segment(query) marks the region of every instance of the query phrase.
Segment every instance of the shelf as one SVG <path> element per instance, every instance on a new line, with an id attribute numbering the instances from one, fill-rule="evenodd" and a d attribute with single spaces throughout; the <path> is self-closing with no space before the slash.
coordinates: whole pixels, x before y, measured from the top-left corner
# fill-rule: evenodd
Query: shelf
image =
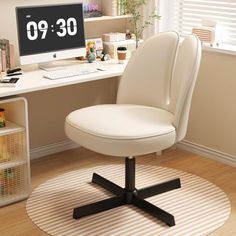
<path id="1" fill-rule="evenodd" d="M 25 130 L 25 128 L 18 125 L 12 122 L 8 121 L 6 121 L 6 126 L 4 128 L 0 128 L 0 136 L 2 136 L 14 133 L 21 132 Z"/>
<path id="2" fill-rule="evenodd" d="M 21 194 L 17 194 L 2 196 L 0 194 L 0 199 L 1 199 L 0 203 L 0 207 L 16 202 L 27 198 L 29 195 L 29 193 L 25 193 Z"/>
<path id="3" fill-rule="evenodd" d="M 86 18 L 85 17 L 84 22 L 89 22 L 104 21 L 113 20 L 126 19 L 131 18 L 131 15 L 122 15 L 118 16 L 106 16 L 98 17 Z"/>
<path id="4" fill-rule="evenodd" d="M 0 163 L 0 170 L 2 170 L 15 167 L 18 166 L 23 165 L 27 163 L 26 160 L 19 160 L 17 161 L 12 161 L 4 162 Z"/>
<path id="5" fill-rule="evenodd" d="M 28 123 L 27 100 L 22 97 L 14 97 L 0 100 L 0 106 L 5 109 L 5 114 L 8 119 L 6 122 L 6 126 L 0 129 L 0 207 L 5 205 L 19 201 L 24 199 L 28 197 L 30 192 L 30 172 L 29 151 L 28 128 Z"/>

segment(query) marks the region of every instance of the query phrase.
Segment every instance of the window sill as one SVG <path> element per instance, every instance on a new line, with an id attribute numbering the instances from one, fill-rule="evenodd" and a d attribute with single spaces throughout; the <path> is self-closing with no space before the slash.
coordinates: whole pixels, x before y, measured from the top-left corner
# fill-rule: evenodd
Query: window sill
<path id="1" fill-rule="evenodd" d="M 233 45 L 220 43 L 219 46 L 210 46 L 209 44 L 203 43 L 202 46 L 203 51 L 206 51 L 218 53 L 232 55 L 236 55 L 236 45 Z M 184 39 L 184 38 L 182 35 L 180 38 L 180 43 L 182 43 Z"/>
<path id="2" fill-rule="evenodd" d="M 218 46 L 211 46 L 213 47 L 206 45 L 202 44 L 204 45 L 202 47 L 204 51 L 214 52 L 219 53 L 232 55 L 236 55 L 236 46 L 227 44 L 221 44 Z"/>

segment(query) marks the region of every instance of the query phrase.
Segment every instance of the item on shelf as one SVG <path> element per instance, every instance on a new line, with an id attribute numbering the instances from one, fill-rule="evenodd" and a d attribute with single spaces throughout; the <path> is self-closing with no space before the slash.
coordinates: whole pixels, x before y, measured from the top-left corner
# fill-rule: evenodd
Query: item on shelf
<path id="1" fill-rule="evenodd" d="M 102 14 L 108 16 L 117 16 L 118 14 L 118 5 L 117 0 L 102 0 Z"/>
<path id="2" fill-rule="evenodd" d="M 210 44 L 210 46 L 214 46 L 213 45 L 216 41 L 216 45 L 218 46 L 219 44 L 216 40 L 216 22 L 211 20 L 202 20 L 202 26 L 198 26 L 193 28 L 192 31 L 193 34 L 197 35 L 201 42 L 204 43 Z"/>
<path id="3" fill-rule="evenodd" d="M 129 29 L 127 29 L 126 32 L 126 38 L 127 40 L 132 38 L 132 35 Z"/>
<path id="4" fill-rule="evenodd" d="M 101 61 L 106 61 L 110 59 L 109 53 L 108 55 L 105 51 L 102 51 L 101 56 Z"/>
<path id="5" fill-rule="evenodd" d="M 10 161 L 10 158 L 11 160 L 10 154 L 7 147 L 6 140 L 6 136 L 0 136 L 0 163 Z"/>
<path id="6" fill-rule="evenodd" d="M 117 49 L 118 61 L 121 65 L 122 64 L 126 62 L 126 58 L 127 48 L 125 47 L 118 47 Z"/>
<path id="7" fill-rule="evenodd" d="M 117 33 L 110 32 L 112 33 L 107 33 L 103 34 L 103 41 L 106 42 L 114 42 L 126 40 L 126 34 L 124 33 L 115 32 Z"/>
<path id="8" fill-rule="evenodd" d="M 89 1 L 87 4 L 86 1 L 83 5 L 84 18 L 99 17 L 101 17 L 102 16 L 101 7 L 98 0 L 92 0 L 94 1 Z"/>
<path id="9" fill-rule="evenodd" d="M 117 48 L 120 47 L 126 47 L 127 49 L 126 58 L 129 59 L 134 51 L 136 50 L 136 41 L 131 39 L 129 40 L 127 40 L 115 42 L 103 42 L 105 52 L 109 54 L 111 58 L 117 59 Z M 142 42 L 141 40 L 140 42 Z"/>
<path id="10" fill-rule="evenodd" d="M 0 128 L 6 127 L 5 126 L 6 124 L 5 121 L 6 123 L 5 118 L 5 109 L 1 108 L 0 109 Z"/>
<path id="11" fill-rule="evenodd" d="M 198 27 L 194 27 L 192 30 L 192 33 L 198 36 L 198 37 L 202 43 L 209 43 L 212 47 L 215 40 L 215 29 L 210 27 L 202 26 Z"/>
<path id="12" fill-rule="evenodd" d="M 14 47 L 11 43 L 10 46 L 10 69 L 15 68 L 15 64 L 14 53 Z"/>
<path id="13" fill-rule="evenodd" d="M 5 39 L 0 39 L 0 49 L 4 51 L 5 51 L 6 67 L 6 68 L 10 68 L 10 49 L 9 40 Z"/>
<path id="14" fill-rule="evenodd" d="M 4 195 L 4 171 L 2 170 L 0 170 L 0 197 Z"/>
<path id="15" fill-rule="evenodd" d="M 6 59 L 6 50 L 5 49 L 1 49 L 0 47 L 0 61 L 1 59 L 0 66 L 0 70 L 1 72 L 5 72 L 7 70 Z"/>
<path id="16" fill-rule="evenodd" d="M 16 181 L 15 168 L 11 167 L 13 168 L 10 168 L 4 169 L 4 194 L 9 195 L 15 194 L 16 192 L 16 185 L 15 183 Z"/>
<path id="17" fill-rule="evenodd" d="M 14 46 L 9 43 L 9 40 L 5 39 L 0 39 L 0 47 L 1 65 L 1 71 L 5 71 L 10 68 L 14 68 L 15 64 L 14 57 Z"/>

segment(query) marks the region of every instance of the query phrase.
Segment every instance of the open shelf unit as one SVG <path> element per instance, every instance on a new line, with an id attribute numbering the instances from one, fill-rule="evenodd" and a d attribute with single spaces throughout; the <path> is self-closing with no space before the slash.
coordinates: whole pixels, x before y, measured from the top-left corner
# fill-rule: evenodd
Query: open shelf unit
<path id="1" fill-rule="evenodd" d="M 0 129 L 0 136 L 2 136 L 7 135 L 13 133 L 21 132 L 25 131 L 25 128 L 14 123 L 9 121 L 6 121 L 6 125 L 5 127 Z"/>
<path id="2" fill-rule="evenodd" d="M 22 165 L 24 165 L 28 162 L 25 160 L 18 160 L 14 161 L 10 161 L 3 163 L 0 164 L 0 170 L 2 170 L 6 169 L 11 168 Z"/>
<path id="3" fill-rule="evenodd" d="M 30 173 L 29 150 L 28 125 L 28 115 L 27 102 L 24 98 L 20 97 L 13 98 L 0 100 L 0 108 L 5 108 L 5 115 L 7 119 L 8 119 L 4 128 L 0 128 L 0 206 L 2 206 L 27 198 L 30 192 Z"/>

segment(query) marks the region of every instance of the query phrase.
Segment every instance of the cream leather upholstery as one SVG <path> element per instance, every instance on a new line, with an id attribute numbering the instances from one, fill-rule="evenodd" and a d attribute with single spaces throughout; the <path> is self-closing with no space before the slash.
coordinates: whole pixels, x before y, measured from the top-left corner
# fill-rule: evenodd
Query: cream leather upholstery
<path id="1" fill-rule="evenodd" d="M 118 156 L 134 156 L 162 150 L 174 144 L 176 135 L 175 128 L 172 124 L 174 119 L 173 115 L 169 112 L 162 109 L 138 105 L 119 104 L 115 105 L 99 105 L 78 110 L 71 113 L 66 119 L 66 131 L 69 137 L 73 140 L 80 140 L 80 145 L 97 152 L 109 155 Z M 100 117 L 97 120 L 96 117 Z"/>
<path id="2" fill-rule="evenodd" d="M 117 99 L 117 104 L 91 106 L 86 108 L 80 109 L 69 114 L 66 119 L 65 126 L 65 132 L 70 139 L 91 150 L 104 154 L 116 156 L 136 156 L 150 153 L 166 149 L 182 139 L 186 133 L 188 118 L 193 90 L 196 79 L 201 57 L 201 46 L 198 39 L 194 36 L 188 36 L 179 48 L 179 35 L 173 31 L 156 35 L 145 41 L 135 53 L 129 62 L 120 83 Z"/>

